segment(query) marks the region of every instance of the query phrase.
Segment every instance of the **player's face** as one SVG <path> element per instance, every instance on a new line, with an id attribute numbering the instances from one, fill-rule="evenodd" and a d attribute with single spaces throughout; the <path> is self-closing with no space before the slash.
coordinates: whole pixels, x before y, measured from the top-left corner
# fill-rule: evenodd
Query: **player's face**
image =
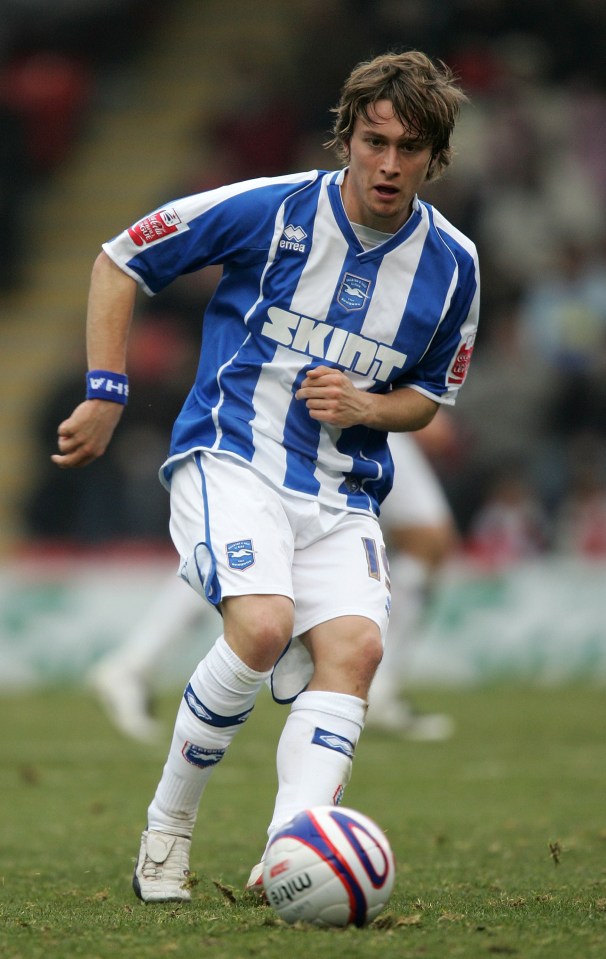
<path id="1" fill-rule="evenodd" d="M 416 140 L 395 115 L 390 100 L 380 100 L 368 107 L 368 118 L 356 118 L 350 142 L 350 160 L 342 190 L 343 201 L 348 218 L 356 223 L 385 232 L 396 232 L 410 216 L 413 198 L 426 179 L 431 161 L 431 150 L 429 146 Z"/>

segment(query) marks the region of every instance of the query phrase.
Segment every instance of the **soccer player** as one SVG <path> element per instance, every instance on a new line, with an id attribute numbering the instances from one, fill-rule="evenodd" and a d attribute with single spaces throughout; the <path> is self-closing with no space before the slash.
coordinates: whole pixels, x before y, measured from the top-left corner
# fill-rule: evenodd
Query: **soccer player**
<path id="1" fill-rule="evenodd" d="M 475 245 L 416 194 L 425 182 L 440 175 L 451 159 L 450 139 L 464 95 L 447 66 L 415 51 L 383 55 L 355 67 L 343 85 L 330 143 L 346 166 L 335 171 L 310 171 L 237 183 L 165 204 L 104 245 L 93 267 L 87 321 L 88 364 L 86 398 L 58 428 L 57 466 L 82 467 L 104 453 L 127 400 L 126 347 L 137 286 L 153 295 L 178 276 L 211 263 L 223 265 L 223 277 L 205 313 L 198 375 L 174 427 L 169 455 L 160 472 L 171 498 L 170 531 L 180 558 L 180 575 L 222 614 L 223 633 L 193 672 L 179 707 L 166 765 L 149 808 L 133 880 L 135 892 L 144 901 L 188 900 L 189 847 L 203 791 L 267 681 L 277 701 L 292 702 L 277 749 L 278 789 L 268 836 L 304 807 L 340 802 L 366 715 L 368 690 L 381 658 L 390 605 L 386 557 L 378 515 L 393 480 L 388 432 L 415 431 L 429 424 L 441 404 L 453 404 L 466 375 L 478 320 L 479 284 Z M 247 886 L 257 889 L 263 872 L 261 862 L 252 870 Z"/>

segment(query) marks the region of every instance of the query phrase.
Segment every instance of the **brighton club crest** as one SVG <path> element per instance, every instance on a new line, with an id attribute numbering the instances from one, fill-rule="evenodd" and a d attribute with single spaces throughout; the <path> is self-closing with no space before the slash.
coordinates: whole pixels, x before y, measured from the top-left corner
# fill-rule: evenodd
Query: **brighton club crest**
<path id="1" fill-rule="evenodd" d="M 226 551 L 228 559 L 228 564 L 231 569 L 240 570 L 246 569 L 253 565 L 255 561 L 255 557 L 252 540 L 248 539 L 244 539 L 226 544 Z"/>
<path id="2" fill-rule="evenodd" d="M 339 304 L 348 310 L 358 310 L 364 307 L 368 298 L 371 281 L 367 279 L 362 278 L 350 273 L 346 273 L 343 278 L 337 298 Z"/>

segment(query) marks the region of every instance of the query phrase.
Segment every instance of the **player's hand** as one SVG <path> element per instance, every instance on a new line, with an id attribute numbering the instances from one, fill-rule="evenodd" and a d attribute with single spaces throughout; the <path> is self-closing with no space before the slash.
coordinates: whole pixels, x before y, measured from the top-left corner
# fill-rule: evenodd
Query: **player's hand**
<path id="1" fill-rule="evenodd" d="M 58 467 L 66 469 L 86 466 L 104 453 L 120 418 L 124 408 L 121 404 L 96 399 L 83 401 L 67 419 L 58 426 L 58 443 L 59 453 L 51 455 L 51 459 Z"/>
<path id="2" fill-rule="evenodd" d="M 356 388 L 349 378 L 341 371 L 322 366 L 318 366 L 309 370 L 299 389 L 295 395 L 296 399 L 305 401 L 311 418 L 337 427 L 344 428 L 363 423 L 372 400 L 370 394 Z"/>

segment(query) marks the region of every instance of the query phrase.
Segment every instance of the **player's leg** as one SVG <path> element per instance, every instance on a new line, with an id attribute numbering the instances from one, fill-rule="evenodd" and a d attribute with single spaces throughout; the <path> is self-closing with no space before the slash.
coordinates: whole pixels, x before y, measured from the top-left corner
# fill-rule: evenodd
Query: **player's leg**
<path id="1" fill-rule="evenodd" d="M 277 514 L 274 523 L 267 523 L 268 512 L 280 510 L 252 474 L 235 476 L 225 461 L 211 459 L 200 473 L 191 462 L 181 467 L 173 480 L 171 530 L 192 583 L 207 596 L 211 590 L 220 601 L 225 631 L 197 667 L 186 688 L 176 719 L 172 742 L 162 776 L 148 810 L 148 821 L 133 882 L 136 894 L 147 901 L 190 898 L 182 874 L 203 791 L 236 734 L 250 714 L 259 691 L 292 634 L 294 615 L 289 561 L 293 546 L 287 522 Z M 209 514 L 212 518 L 213 538 L 209 538 Z M 264 499 L 264 509 L 260 509 L 259 497 Z"/>
<path id="2" fill-rule="evenodd" d="M 354 753 L 365 722 L 368 689 L 382 653 L 381 631 L 375 623 L 362 617 L 344 616 L 316 626 L 305 635 L 304 641 L 310 650 L 314 664 L 314 674 L 310 683 L 293 704 L 279 744 L 277 761 L 279 781 L 279 789 L 270 834 L 302 809 L 314 805 L 338 803 L 350 778 Z"/>
<path id="3" fill-rule="evenodd" d="M 355 749 L 365 721 L 368 689 L 381 658 L 388 613 L 388 593 L 381 533 L 373 517 L 360 517 L 350 514 L 334 534 L 298 551 L 293 575 L 301 600 L 297 607 L 297 626 L 303 627 L 300 636 L 311 657 L 313 673 L 306 687 L 295 699 L 281 735 L 277 751 L 278 791 L 268 832 L 269 838 L 296 813 L 311 806 L 338 803 L 350 778 Z M 259 887 L 263 865 L 258 864 L 251 873 L 247 887 Z M 281 683 L 276 670 L 274 689 Z"/>
<path id="4" fill-rule="evenodd" d="M 272 819 L 268 829 L 268 841 L 291 818 L 303 809 L 319 805 L 339 805 L 351 775 L 354 755 L 365 721 L 368 689 L 382 653 L 381 631 L 375 623 L 360 617 L 348 616 L 333 619 L 310 630 L 303 639 L 310 651 L 315 667 L 311 682 L 293 703 L 278 744 L 277 756 L 278 788 Z M 252 869 L 247 885 L 250 890 L 262 890 L 262 860 Z"/>
<path id="5" fill-rule="evenodd" d="M 270 675 L 273 664 L 285 647 L 292 632 L 293 616 L 292 602 L 284 596 L 244 596 L 228 598 L 223 604 L 224 632 L 197 666 L 186 687 L 176 718 L 172 743 L 162 777 L 148 811 L 148 828 L 189 838 L 192 834 L 201 797 L 215 766 L 224 758 L 227 748 L 252 711 L 258 692 Z M 233 647 L 234 622 L 240 626 L 242 620 L 246 621 L 246 629 L 240 629 L 237 638 L 237 653 Z"/>

